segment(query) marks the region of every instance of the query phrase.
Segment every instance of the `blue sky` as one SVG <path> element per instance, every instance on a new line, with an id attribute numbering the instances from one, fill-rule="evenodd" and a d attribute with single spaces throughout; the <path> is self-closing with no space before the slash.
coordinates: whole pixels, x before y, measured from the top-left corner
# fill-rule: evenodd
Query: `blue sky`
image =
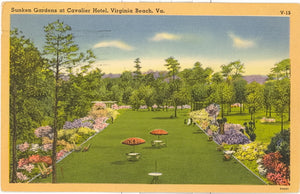
<path id="1" fill-rule="evenodd" d="M 289 57 L 289 17 L 281 17 L 213 16 L 159 16 L 97 15 L 11 15 L 11 28 L 17 28 L 22 31 L 25 36 L 33 41 L 41 51 L 45 41 L 43 27 L 44 26 L 58 19 L 71 26 L 75 41 L 79 46 L 82 51 L 92 49 L 97 57 L 97 60 L 94 66 L 99 67 L 106 73 L 120 73 L 126 70 L 133 70 L 134 65 L 133 61 L 138 57 L 141 61 L 142 71 L 155 70 L 166 70 L 164 60 L 171 56 L 178 60 L 182 68 L 192 68 L 195 62 L 200 61 L 204 67 L 211 67 L 216 71 L 220 71 L 220 66 L 238 60 L 245 64 L 246 74 L 268 74 L 273 65 L 281 60 Z"/>

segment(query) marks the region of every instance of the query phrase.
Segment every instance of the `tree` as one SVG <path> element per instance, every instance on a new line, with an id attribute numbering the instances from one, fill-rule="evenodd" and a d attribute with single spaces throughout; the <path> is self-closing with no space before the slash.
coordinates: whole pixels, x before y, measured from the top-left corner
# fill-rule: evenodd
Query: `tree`
<path id="1" fill-rule="evenodd" d="M 241 77 L 244 72 L 244 64 L 242 64 L 239 60 L 237 61 L 232 62 L 227 65 L 222 65 L 221 67 L 222 71 L 221 71 L 224 78 L 228 80 L 226 81 L 231 81 L 233 78 L 233 80 Z"/>
<path id="2" fill-rule="evenodd" d="M 286 112 L 288 112 L 289 115 L 290 107 L 290 80 L 287 78 L 285 78 L 281 80 L 277 80 L 275 83 L 275 87 L 274 98 L 275 98 L 274 103 L 276 112 L 280 114 L 281 122 L 281 130 L 283 130 L 284 114 Z"/>
<path id="3" fill-rule="evenodd" d="M 240 105 L 240 114 L 242 111 L 242 105 L 246 100 L 246 91 L 247 81 L 241 78 L 239 78 L 233 81 L 233 85 L 235 96 L 235 102 L 239 103 Z"/>
<path id="4" fill-rule="evenodd" d="M 139 110 L 140 106 L 144 104 L 145 103 L 142 98 L 138 90 L 134 90 L 132 93 L 131 97 L 130 95 L 130 100 L 129 100 L 131 105 L 132 105 L 133 110 Z"/>
<path id="5" fill-rule="evenodd" d="M 251 119 L 255 124 L 255 114 L 261 107 L 262 109 L 263 99 L 263 86 L 256 82 L 251 82 L 253 83 L 248 84 L 246 88 L 246 93 L 247 95 L 246 100 L 249 111 L 251 115 Z"/>
<path id="6" fill-rule="evenodd" d="M 208 85 L 203 83 L 199 83 L 199 84 L 194 85 L 191 90 L 191 98 L 194 104 L 193 108 L 195 109 L 193 110 L 198 110 L 204 107 L 206 103 L 205 103 L 209 96 L 209 87 Z M 200 102 L 200 107 L 198 106 L 199 104 Z"/>
<path id="7" fill-rule="evenodd" d="M 242 64 L 240 60 L 236 61 L 235 61 L 229 64 L 232 66 L 233 74 L 233 76 L 232 76 L 234 80 L 242 77 L 242 73 L 244 73 L 244 68 L 245 70 L 244 64 Z"/>
<path id="8" fill-rule="evenodd" d="M 234 98 L 234 93 L 232 85 L 229 84 L 225 82 L 221 82 L 223 83 L 215 84 L 212 87 L 213 92 L 211 96 L 210 97 L 214 100 L 211 100 L 221 105 L 221 117 L 224 118 L 224 105 L 229 104 L 231 103 L 233 98 Z"/>
<path id="9" fill-rule="evenodd" d="M 264 88 L 264 105 L 266 112 L 266 117 L 271 117 L 272 115 L 271 116 L 272 110 L 273 105 L 274 107 L 275 93 L 275 82 L 274 80 L 270 80 L 266 82 L 265 81 Z"/>
<path id="10" fill-rule="evenodd" d="M 180 65 L 180 64 L 174 57 L 170 57 L 165 60 L 166 62 L 165 66 L 166 66 L 169 71 L 168 74 L 171 78 L 172 76 L 172 80 L 174 83 L 177 74 L 179 73 Z"/>
<path id="11" fill-rule="evenodd" d="M 175 91 L 172 96 L 172 100 L 174 107 L 174 116 L 177 117 L 177 106 L 187 104 L 189 101 L 190 97 L 186 89 L 183 88 L 179 91 Z"/>
<path id="12" fill-rule="evenodd" d="M 212 80 L 212 82 L 218 84 L 216 83 L 220 83 L 223 82 L 223 78 L 221 73 L 219 72 L 215 72 L 217 73 L 212 74 L 211 82 Z"/>
<path id="13" fill-rule="evenodd" d="M 61 84 L 59 90 L 59 94 L 60 106 L 58 110 L 59 114 L 62 115 L 59 119 L 58 125 L 61 126 L 66 120 L 70 121 L 76 118 L 84 117 L 88 112 L 92 106 L 91 101 L 102 99 L 107 93 L 102 90 L 106 88 L 103 88 L 104 84 L 102 78 L 103 74 L 100 69 L 97 68 L 87 72 L 85 70 L 80 72 L 75 75 L 71 72 L 67 75 L 65 79 L 61 79 L 60 82 Z"/>
<path id="14" fill-rule="evenodd" d="M 169 86 L 167 82 L 163 81 L 162 77 L 159 78 L 155 80 L 155 84 L 154 88 L 155 92 L 154 99 L 158 107 L 163 106 L 165 104 L 167 104 L 167 99 L 169 99 L 171 94 L 170 95 L 170 90 Z"/>
<path id="15" fill-rule="evenodd" d="M 52 71 L 54 72 L 55 82 L 54 98 L 54 102 L 53 111 L 54 109 L 53 127 L 54 139 L 53 137 L 52 166 L 52 182 L 56 184 L 56 157 L 57 135 L 57 130 L 59 129 L 58 122 L 58 111 L 59 97 L 60 77 L 62 69 L 72 66 L 78 65 L 79 62 L 84 62 L 88 64 L 88 65 L 94 62 L 95 57 L 89 49 L 86 56 L 82 53 L 78 54 L 77 52 L 79 49 L 78 45 L 74 44 L 73 35 L 69 32 L 71 31 L 71 27 L 58 20 L 51 23 L 44 27 L 45 35 L 46 40 L 44 48 L 44 53 L 47 58 Z"/>
<path id="16" fill-rule="evenodd" d="M 133 76 L 131 71 L 126 71 L 122 72 L 122 73 L 120 77 L 121 81 L 120 86 L 123 88 L 129 87 L 134 85 L 132 85 L 133 83 Z"/>
<path id="17" fill-rule="evenodd" d="M 150 109 L 154 104 L 154 89 L 150 86 L 141 86 L 138 91 L 139 91 L 141 98 L 145 103 L 147 106 L 149 111 Z"/>
<path id="18" fill-rule="evenodd" d="M 134 62 L 135 64 L 134 69 L 135 67 L 135 71 L 133 72 L 134 74 L 134 79 L 138 81 L 138 82 L 141 81 L 142 73 L 141 74 L 141 69 L 142 67 L 140 66 L 141 62 L 140 63 L 140 58 L 136 58 Z"/>
<path id="19" fill-rule="evenodd" d="M 271 72 L 268 76 L 268 79 L 271 80 L 275 80 L 273 79 L 279 80 L 285 78 L 290 78 L 290 59 L 285 59 L 276 64 L 274 66 L 271 70 Z"/>
<path id="20" fill-rule="evenodd" d="M 231 78 L 231 75 L 233 68 L 231 64 L 227 64 L 229 65 L 221 65 L 221 72 L 223 77 L 228 80 Z"/>
<path id="21" fill-rule="evenodd" d="M 16 29 L 10 32 L 10 93 L 9 97 L 10 113 L 10 124 L 11 150 L 12 152 L 10 178 L 13 183 L 17 182 L 16 172 L 17 174 L 17 140 L 21 142 L 33 140 L 34 137 L 31 134 L 32 129 L 38 127 L 50 117 L 49 105 L 51 104 L 51 84 L 53 80 L 49 70 L 47 70 L 47 65 L 38 50 L 30 40 L 21 35 L 21 32 Z"/>

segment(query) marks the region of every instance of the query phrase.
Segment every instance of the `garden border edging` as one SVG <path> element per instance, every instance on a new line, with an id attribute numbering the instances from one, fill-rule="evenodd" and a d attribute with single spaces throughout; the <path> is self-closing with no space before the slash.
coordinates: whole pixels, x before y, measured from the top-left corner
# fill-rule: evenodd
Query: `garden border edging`
<path id="1" fill-rule="evenodd" d="M 268 183 L 267 183 L 261 178 L 246 166 L 238 159 L 233 155 L 231 156 L 237 161 L 244 167 L 254 175 L 265 184 L 268 185 Z M 208 137 L 209 135 L 205 132 L 206 131 L 202 129 L 198 124 L 197 122 L 196 124 Z M 213 141 L 218 145 L 219 145 L 214 139 Z"/>
<path id="2" fill-rule="evenodd" d="M 109 126 L 109 123 L 107 123 L 107 125 L 104 129 L 100 131 L 95 133 L 95 134 L 91 136 L 79 145 L 81 146 L 83 145 L 95 136 L 101 132 Z M 56 164 L 58 163 L 68 156 L 76 150 L 73 150 L 69 152 L 57 161 Z M 41 176 L 41 173 L 39 173 L 39 174 L 35 176 L 31 179 L 28 181 L 26 182 L 28 183 L 32 182 L 34 180 L 40 176 Z M 105 121 L 106 122 L 108 119 L 105 120 Z M 50 166 L 51 168 L 53 167 L 51 166 Z"/>

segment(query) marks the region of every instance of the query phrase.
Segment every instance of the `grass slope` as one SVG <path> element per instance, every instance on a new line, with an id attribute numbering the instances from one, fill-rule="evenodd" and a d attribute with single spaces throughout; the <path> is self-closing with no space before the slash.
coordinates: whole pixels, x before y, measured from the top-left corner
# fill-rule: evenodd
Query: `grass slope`
<path id="1" fill-rule="evenodd" d="M 127 111 L 120 115 L 114 124 L 110 125 L 103 131 L 93 138 L 86 144 L 91 144 L 91 149 L 87 152 L 74 152 L 69 156 L 59 163 L 57 169 L 58 182 L 63 183 L 140 183 L 147 184 L 151 182 L 152 178 L 147 174 L 150 172 L 155 172 L 155 161 L 157 161 L 157 171 L 164 174 L 159 178 L 161 184 L 255 184 L 259 185 L 263 183 L 237 162 L 235 160 L 227 161 L 223 161 L 223 153 L 216 151 L 216 144 L 213 142 L 207 142 L 207 136 L 203 133 L 194 133 L 198 128 L 184 125 L 185 112 L 179 112 L 179 117 L 175 119 L 170 119 L 171 112 L 141 112 Z M 145 139 L 146 143 L 135 147 L 135 151 L 141 153 L 142 156 L 138 162 L 128 162 L 125 154 L 133 150 L 131 146 L 121 144 L 121 141 L 129 137 L 139 137 Z M 150 131 L 157 128 L 166 129 L 170 134 L 159 138 L 167 142 L 167 147 L 159 149 L 151 147 L 150 141 L 157 138 L 149 133 Z M 50 182 L 51 178 L 38 180 L 42 182 Z"/>
<path id="2" fill-rule="evenodd" d="M 264 112 L 259 112 L 257 113 L 256 114 L 256 127 L 255 131 L 257 138 L 256 136 L 256 141 L 260 142 L 269 143 L 271 142 L 272 136 L 273 138 L 277 132 L 278 134 L 281 130 L 281 126 L 280 117 L 275 113 L 273 113 L 273 117 L 271 117 L 276 119 L 276 123 L 262 123 L 261 124 L 260 119 L 266 116 Z M 251 121 L 250 120 L 250 114 L 246 113 L 246 110 L 245 113 L 240 114 L 238 109 L 232 109 L 232 112 L 228 114 L 230 115 L 225 115 L 223 116 L 227 118 L 227 122 L 230 123 L 240 124 L 244 127 L 243 123 Z M 284 130 L 290 128 L 290 123 L 287 119 L 287 114 L 285 114 L 284 126 Z"/>

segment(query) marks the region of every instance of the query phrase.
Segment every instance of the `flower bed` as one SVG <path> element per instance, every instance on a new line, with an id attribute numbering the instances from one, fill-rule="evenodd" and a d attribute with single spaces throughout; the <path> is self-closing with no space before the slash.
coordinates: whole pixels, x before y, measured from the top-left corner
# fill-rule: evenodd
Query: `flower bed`
<path id="1" fill-rule="evenodd" d="M 234 129 L 228 129 L 230 130 L 225 130 L 225 134 L 215 134 L 214 137 L 214 141 L 221 145 L 222 143 L 231 144 L 249 144 L 251 141 L 242 133 L 241 132 Z"/>
<path id="2" fill-rule="evenodd" d="M 88 117 L 80 118 L 73 121 L 66 121 L 62 129 L 58 131 L 57 152 L 56 159 L 58 162 L 75 150 L 80 151 L 81 145 L 79 145 L 83 143 L 97 133 L 98 133 L 108 126 L 106 122 L 109 117 L 116 118 L 118 114 L 115 110 L 105 107 L 105 104 L 98 103 L 94 105 Z M 27 142 L 17 145 L 18 164 L 18 170 L 17 174 L 18 182 L 22 182 L 31 181 L 32 177 L 37 177 L 39 174 L 45 177 L 51 173 L 51 169 L 52 161 L 51 155 L 53 147 L 53 129 L 49 126 L 44 126 L 37 128 L 34 132 L 35 136 L 40 139 L 39 143 L 35 142 L 31 144 Z M 97 117 L 100 115 L 105 115 L 102 117 Z"/>
<path id="3" fill-rule="evenodd" d="M 277 121 L 273 118 L 268 118 L 264 117 L 259 121 L 262 123 L 273 123 Z"/>
<path id="4" fill-rule="evenodd" d="M 265 167 L 266 171 L 266 176 L 268 180 L 274 184 L 281 185 L 289 185 L 289 181 L 290 173 L 289 168 L 286 164 L 279 160 L 283 159 L 282 158 L 282 155 L 278 152 L 274 152 L 276 153 L 271 153 L 264 155 L 263 160 L 263 166 Z"/>

